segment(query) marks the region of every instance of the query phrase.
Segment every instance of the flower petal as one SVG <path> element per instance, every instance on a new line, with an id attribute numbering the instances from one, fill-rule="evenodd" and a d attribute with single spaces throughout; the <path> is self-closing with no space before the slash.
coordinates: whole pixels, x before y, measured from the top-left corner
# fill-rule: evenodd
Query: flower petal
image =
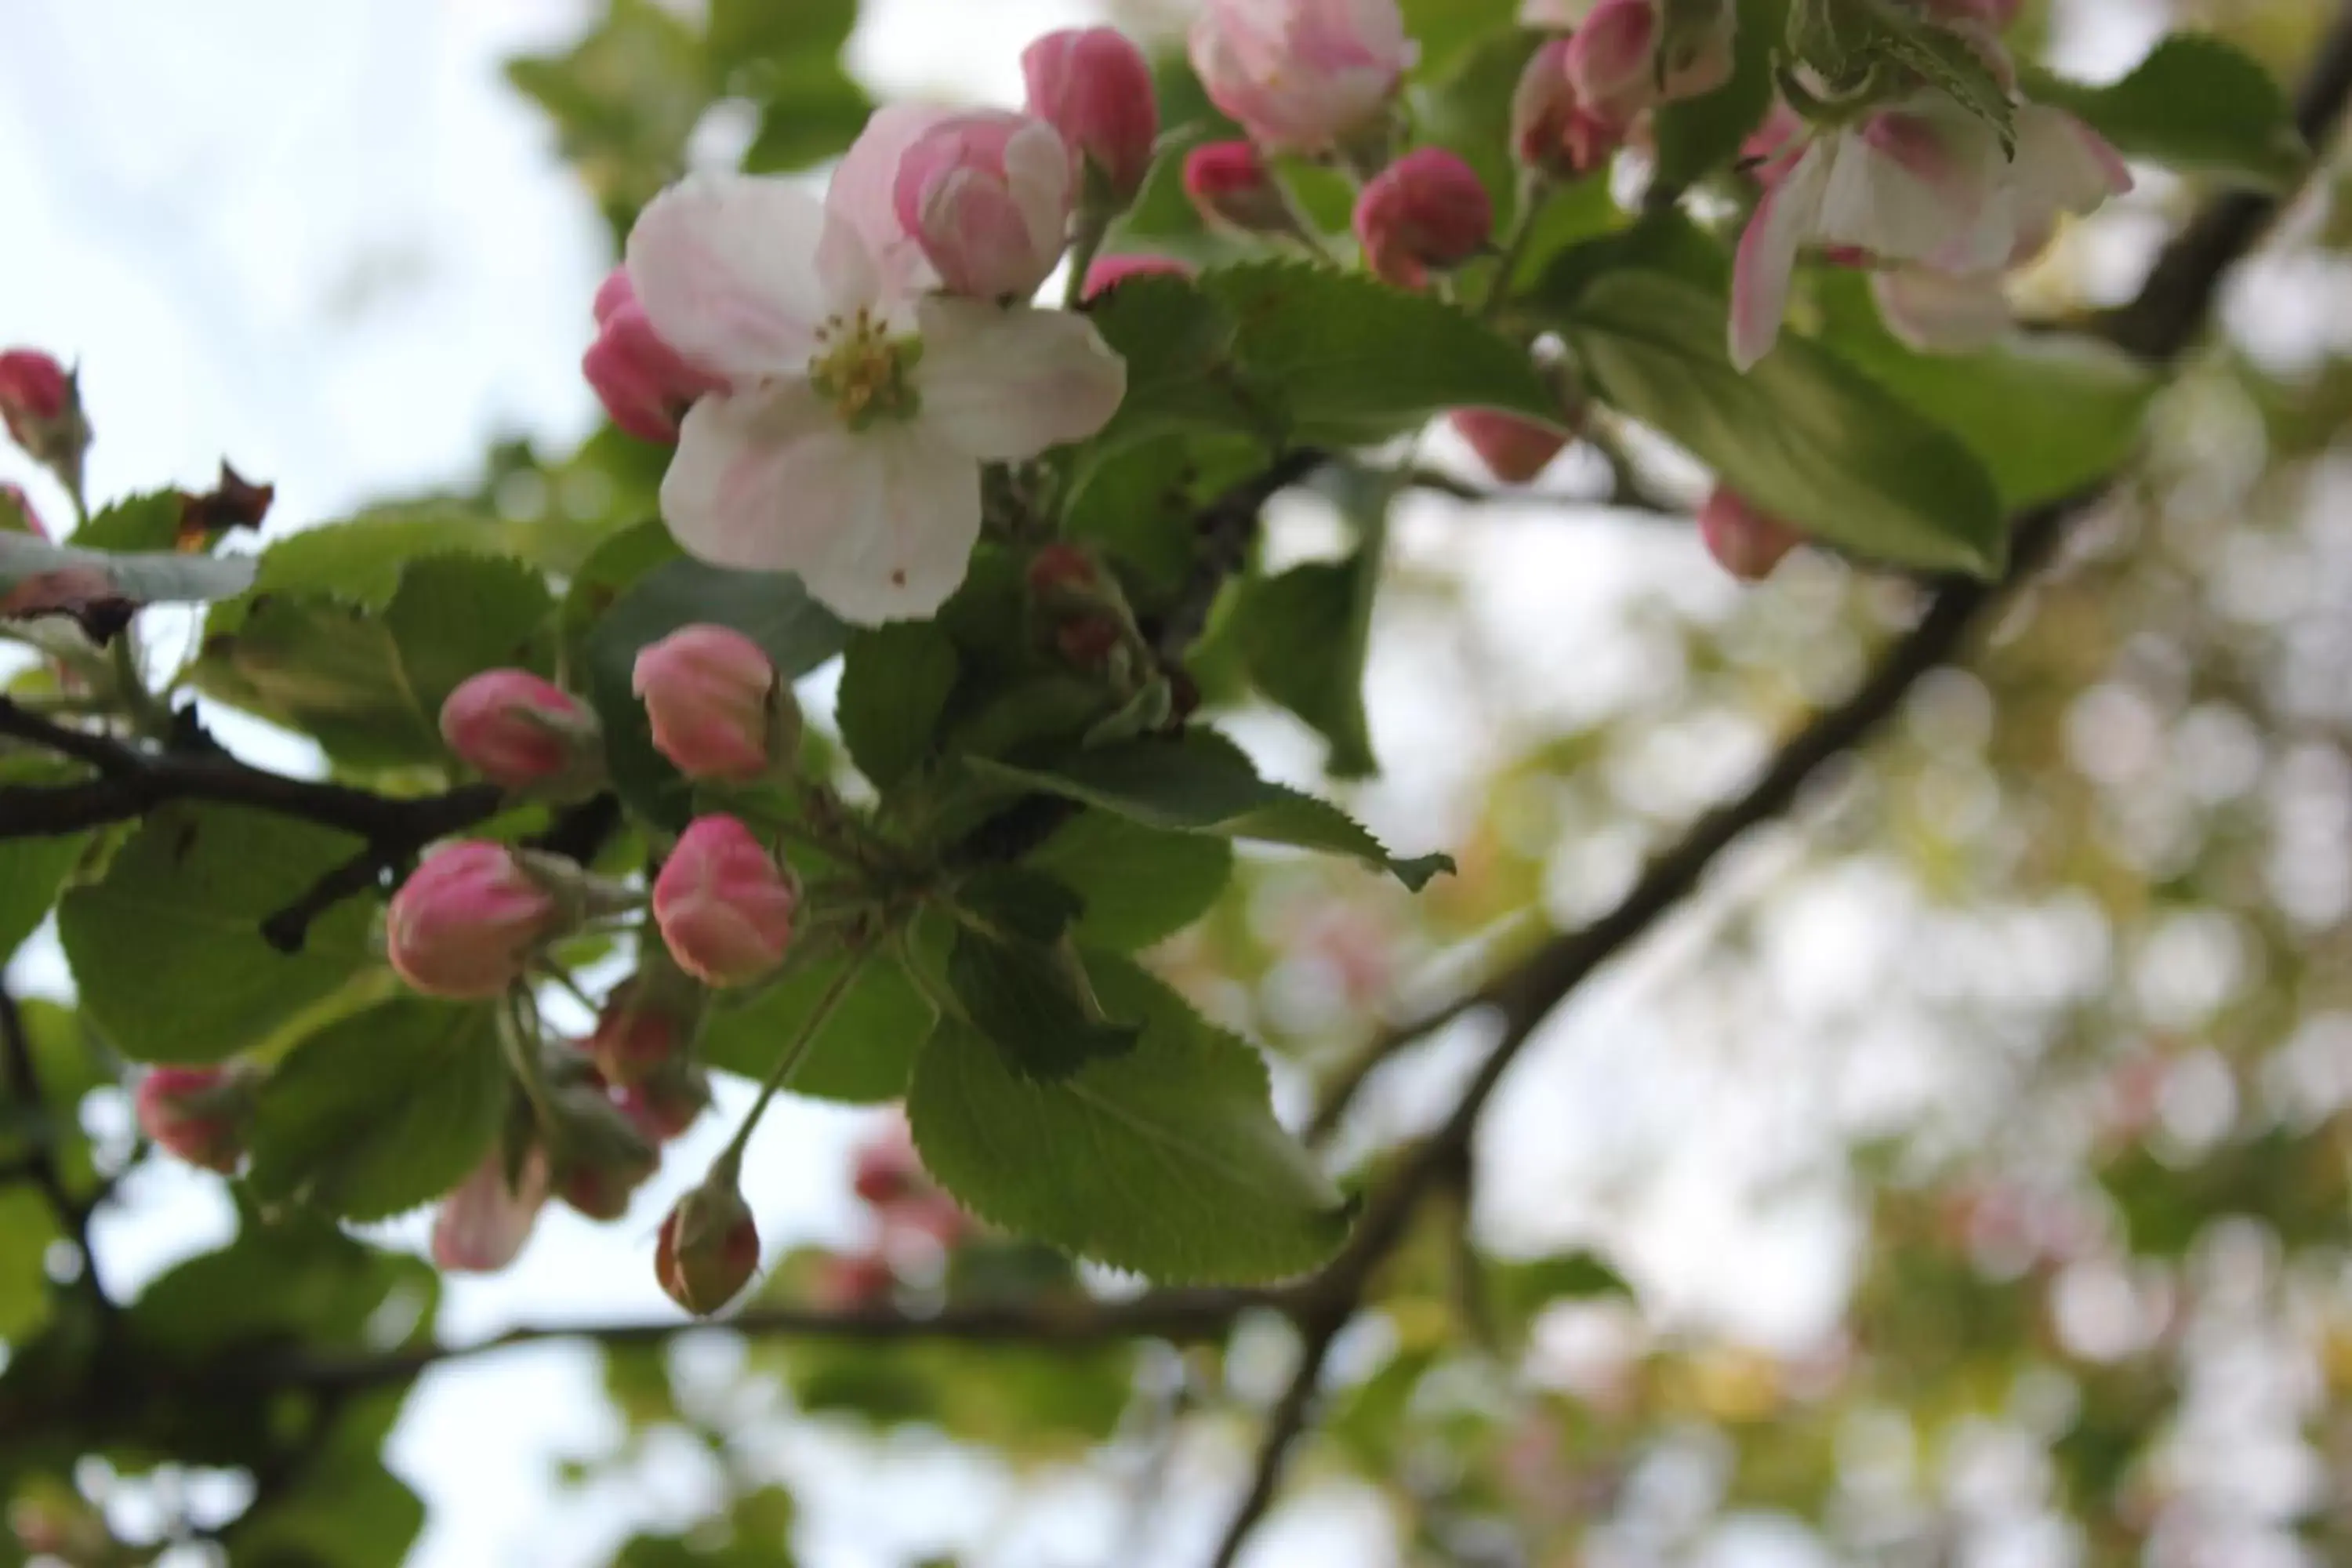
<path id="1" fill-rule="evenodd" d="M 721 376 L 739 381 L 796 373 L 805 365 L 818 327 L 833 311 L 815 264 L 824 220 L 824 209 L 803 191 L 783 181 L 730 174 L 695 174 L 663 193 L 646 206 L 628 237 L 625 268 L 658 337 L 684 358 Z"/>
<path id="2" fill-rule="evenodd" d="M 1085 438 L 1100 430 L 1116 413 L 1126 391 L 1126 366 L 1084 316 L 935 295 L 919 306 L 924 353 L 916 372 L 923 423 L 972 458 L 996 462 L 1028 458 L 1049 447 Z"/>
<path id="3" fill-rule="evenodd" d="M 730 568 L 797 572 L 811 593 L 844 618 L 862 624 L 929 615 L 961 583 L 980 525 L 980 479 L 975 458 L 925 436 L 920 423 L 880 422 L 856 432 L 804 382 L 781 382 L 754 394 L 703 399 L 688 414 L 662 493 L 663 514 L 678 543 L 703 561 Z"/>
<path id="4" fill-rule="evenodd" d="M 1830 142 L 1820 139 L 1811 142 L 1759 202 L 1741 236 L 1735 260 L 1730 320 L 1729 353 L 1734 365 L 1744 373 L 1768 353 L 1779 335 L 1799 247 L 1817 219 L 1828 174 Z"/>
<path id="5" fill-rule="evenodd" d="M 1884 323 L 1899 341 L 1925 353 L 1969 353 L 1991 346 L 2010 326 L 2011 312 L 2000 273 L 1949 274 L 1918 267 L 1905 267 L 1874 271 L 1870 281 Z"/>
<path id="6" fill-rule="evenodd" d="M 2076 214 L 2090 212 L 2109 197 L 2131 191 L 2134 180 L 2120 154 L 2105 138 L 2072 113 L 2044 105 L 2026 104 L 2017 110 L 2016 173 L 2025 205 Z"/>
<path id="7" fill-rule="evenodd" d="M 937 285 L 937 278 L 898 216 L 894 195 L 901 161 L 918 140 L 957 111 L 934 107 L 903 104 L 878 109 L 836 167 L 824 199 L 827 214 L 856 235 L 874 266 L 880 294 L 885 302 L 905 299 Z"/>

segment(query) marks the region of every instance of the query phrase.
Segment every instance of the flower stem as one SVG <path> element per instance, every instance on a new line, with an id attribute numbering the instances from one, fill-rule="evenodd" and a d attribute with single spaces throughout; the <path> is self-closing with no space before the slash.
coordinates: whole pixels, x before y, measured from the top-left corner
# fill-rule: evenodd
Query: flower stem
<path id="1" fill-rule="evenodd" d="M 1108 217 L 1089 214 L 1081 219 L 1069 257 L 1069 267 L 1064 292 L 1064 309 L 1076 310 L 1084 302 L 1087 279 L 1107 239 L 1109 225 Z"/>
<path id="2" fill-rule="evenodd" d="M 758 1097 L 717 1163 L 730 1165 L 739 1164 L 746 1145 L 776 1094 L 786 1086 L 802 1063 L 818 1034 L 861 973 L 871 950 L 869 945 L 851 948 L 843 967 L 802 1021 L 800 1026 L 762 1084 Z"/>
<path id="3" fill-rule="evenodd" d="M 1520 175 L 1517 202 L 1513 226 L 1501 252 L 1499 263 L 1479 314 L 1483 321 L 1492 321 L 1507 302 L 1514 276 L 1529 246 L 1538 219 L 1552 195 L 1552 185 L 1538 174 L 1528 170 Z"/>

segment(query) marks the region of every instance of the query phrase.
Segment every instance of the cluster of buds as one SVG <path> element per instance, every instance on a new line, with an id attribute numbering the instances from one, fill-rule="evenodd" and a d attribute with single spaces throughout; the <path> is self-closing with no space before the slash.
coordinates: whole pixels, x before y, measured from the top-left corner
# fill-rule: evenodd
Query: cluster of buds
<path id="1" fill-rule="evenodd" d="M 135 1120 L 142 1134 L 162 1149 L 190 1164 L 226 1174 L 235 1173 L 247 1150 L 263 1070 L 250 1064 L 236 1063 L 219 1066 L 163 1066 L 149 1069 L 141 1079 L 134 1093 Z"/>
<path id="2" fill-rule="evenodd" d="M 852 1190 L 875 1218 L 872 1241 L 859 1250 L 827 1255 L 814 1288 L 825 1306 L 843 1310 L 874 1306 L 888 1299 L 907 1271 L 929 1268 L 973 1237 L 973 1221 L 925 1172 L 904 1120 L 898 1120 L 856 1154 Z"/>
<path id="3" fill-rule="evenodd" d="M 521 668 L 502 668 L 482 672 L 464 681 L 446 699 L 439 715 L 439 730 L 451 752 L 493 784 L 513 792 L 556 799 L 574 799 L 594 791 L 605 779 L 601 728 L 593 709 L 551 682 Z"/>

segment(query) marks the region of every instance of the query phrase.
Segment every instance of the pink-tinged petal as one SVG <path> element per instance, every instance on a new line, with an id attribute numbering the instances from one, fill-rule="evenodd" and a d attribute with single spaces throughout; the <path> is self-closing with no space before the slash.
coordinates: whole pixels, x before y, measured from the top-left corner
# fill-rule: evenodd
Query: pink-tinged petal
<path id="1" fill-rule="evenodd" d="M 873 264 L 877 290 L 884 300 L 904 299 L 937 284 L 929 266 L 898 214 L 895 195 L 900 164 L 907 153 L 929 131 L 959 111 L 923 105 L 891 105 L 877 111 L 836 167 L 825 196 L 827 214 L 855 235 Z"/>
<path id="2" fill-rule="evenodd" d="M 549 1171 L 544 1152 L 534 1146 L 525 1157 L 518 1184 L 509 1187 L 502 1156 L 495 1152 L 442 1201 L 433 1231 L 432 1254 L 437 1267 L 451 1272 L 492 1272 L 506 1268 L 520 1254 L 549 1193 Z"/>
<path id="3" fill-rule="evenodd" d="M 974 459 L 1008 462 L 1091 436 L 1110 421 L 1125 394 L 1126 366 L 1083 315 L 1004 307 L 941 296 L 924 300 L 920 311 L 924 353 L 917 371 L 922 422 Z"/>
<path id="4" fill-rule="evenodd" d="M 1004 149 L 1003 164 L 1008 186 L 1026 226 L 1033 248 L 1040 255 L 1051 254 L 1058 258 L 1066 246 L 1078 172 L 1071 146 L 1051 124 L 1034 119 L 1014 133 Z"/>
<path id="5" fill-rule="evenodd" d="M 1768 353 L 1779 335 L 1799 247 L 1818 217 L 1830 160 L 1827 142 L 1811 142 L 1779 183 L 1764 194 L 1743 232 L 1736 254 L 1730 318 L 1729 354 L 1734 365 L 1744 373 Z"/>
<path id="6" fill-rule="evenodd" d="M 1587 112 L 1612 125 L 1624 127 L 1659 98 L 1657 56 L 1662 25 L 1654 0 L 1603 0 L 1572 37 L 1565 58 L 1565 69 Z"/>
<path id="7" fill-rule="evenodd" d="M 1938 353 L 1969 353 L 1990 347 L 2008 330 L 2011 315 L 1999 273 L 1948 274 L 1923 268 L 1908 267 L 1877 271 L 1871 276 L 1872 289 L 1885 324 L 1896 338 L 1918 352 Z"/>
<path id="8" fill-rule="evenodd" d="M 721 567 L 797 572 L 812 594 L 844 618 L 862 624 L 928 615 L 961 583 L 980 523 L 980 466 L 972 457 L 919 438 L 916 424 L 880 420 L 856 433 L 805 384 L 782 383 L 755 394 L 702 400 L 689 414 L 662 492 L 663 512 L 673 534 L 688 552 Z"/>
<path id="9" fill-rule="evenodd" d="M 803 190 L 781 180 L 698 174 L 662 193 L 645 210 L 629 236 L 625 266 L 640 301 L 660 339 L 688 362 L 735 382 L 800 372 L 814 345 L 816 329 L 835 310 L 815 265 L 824 223 L 824 208 Z"/>
<path id="10" fill-rule="evenodd" d="M 2074 114 L 2046 106 L 2028 104 L 2018 110 L 2015 177 L 2021 183 L 2025 205 L 2077 214 L 2089 212 L 2111 197 L 2132 190 L 2134 180 L 2120 153 L 2103 137 Z"/>
<path id="11" fill-rule="evenodd" d="M 1580 25 L 1592 7 L 1589 0 L 1522 0 L 1517 15 L 1517 22 L 1523 26 L 1566 30 Z"/>
<path id="12" fill-rule="evenodd" d="M 1952 271 L 1978 271 L 1999 265 L 2012 246 L 2013 231 L 2003 193 L 2009 167 L 1993 130 L 1941 99 L 1931 108 L 1890 110 L 1872 116 L 1859 130 L 1843 132 L 1831 139 L 1834 153 L 1816 227 L 1817 237 L 1826 244 L 1854 246 L 1881 258 L 1920 261 Z"/>

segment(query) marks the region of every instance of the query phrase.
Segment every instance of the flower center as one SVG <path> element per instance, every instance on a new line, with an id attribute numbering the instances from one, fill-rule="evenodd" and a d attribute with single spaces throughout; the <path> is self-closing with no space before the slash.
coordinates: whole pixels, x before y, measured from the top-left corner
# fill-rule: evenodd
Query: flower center
<path id="1" fill-rule="evenodd" d="M 852 316 L 834 316 L 819 331 L 816 350 L 809 362 L 810 383 L 823 395 L 832 400 L 845 423 L 858 430 L 877 419 L 911 417 L 919 401 L 910 375 L 920 356 L 920 342 L 913 338 L 891 338 L 887 325 L 862 307 Z"/>

